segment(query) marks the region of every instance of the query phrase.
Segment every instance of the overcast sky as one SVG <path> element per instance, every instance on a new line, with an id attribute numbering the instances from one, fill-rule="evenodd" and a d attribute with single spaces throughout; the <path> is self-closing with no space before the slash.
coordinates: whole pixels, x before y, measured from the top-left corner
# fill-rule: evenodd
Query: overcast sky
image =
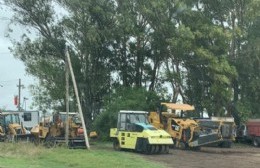
<path id="1" fill-rule="evenodd" d="M 6 37 L 8 29 L 8 25 L 10 21 L 9 19 L 12 17 L 12 14 L 6 7 L 2 6 L 0 8 L 0 109 L 4 108 L 8 110 L 18 110 L 14 104 L 14 96 L 18 94 L 18 88 L 17 86 L 20 78 L 22 84 L 25 88 L 21 90 L 21 104 L 25 109 L 24 97 L 27 98 L 26 103 L 26 110 L 30 110 L 30 105 L 32 102 L 32 97 L 28 89 L 29 85 L 34 83 L 34 78 L 26 73 L 24 63 L 19 60 L 14 58 L 14 57 L 10 52 L 8 48 L 12 46 L 10 39 Z M 12 38 L 19 39 L 23 28 L 18 26 L 19 27 L 12 27 L 13 29 Z"/>

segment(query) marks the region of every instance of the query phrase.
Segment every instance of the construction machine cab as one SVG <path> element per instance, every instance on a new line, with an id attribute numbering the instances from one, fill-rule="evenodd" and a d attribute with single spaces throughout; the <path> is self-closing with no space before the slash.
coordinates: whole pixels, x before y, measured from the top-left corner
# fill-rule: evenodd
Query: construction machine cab
<path id="1" fill-rule="evenodd" d="M 8 128 L 10 124 L 14 124 L 16 125 L 20 124 L 19 114 L 14 112 L 1 112 L 0 115 L 0 124 L 2 128 L 4 133 L 7 133 L 8 132 Z"/>
<path id="2" fill-rule="evenodd" d="M 118 122 L 117 126 L 118 130 L 123 131 L 132 131 L 135 127 L 139 127 L 135 124 L 138 123 L 143 123 L 148 124 L 147 116 L 148 112 L 140 111 L 126 111 L 122 110 L 118 115 Z"/>
<path id="3" fill-rule="evenodd" d="M 6 127 L 10 124 L 20 124 L 19 114 L 14 112 L 1 112 L 0 115 L 0 125 L 4 127 Z"/>
<path id="4" fill-rule="evenodd" d="M 29 137 L 30 134 L 29 133 L 23 126 L 20 122 L 19 113 L 15 112 L 0 112 L 0 137 L 1 141 L 4 141 L 6 139 L 13 141 L 15 137 L 25 138 Z"/>

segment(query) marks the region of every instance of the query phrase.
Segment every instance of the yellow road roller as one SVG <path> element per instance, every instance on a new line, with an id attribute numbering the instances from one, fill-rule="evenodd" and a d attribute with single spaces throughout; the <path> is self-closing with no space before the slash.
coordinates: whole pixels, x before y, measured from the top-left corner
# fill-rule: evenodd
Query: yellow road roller
<path id="1" fill-rule="evenodd" d="M 174 145 L 173 141 L 170 135 L 165 130 L 160 130 L 149 124 L 147 118 L 148 112 L 144 111 L 139 111 L 121 110 L 118 114 L 118 119 L 117 128 L 110 128 L 110 136 L 113 140 L 113 146 L 115 150 L 127 149 L 146 154 L 150 154 L 169 153 L 169 148 Z"/>

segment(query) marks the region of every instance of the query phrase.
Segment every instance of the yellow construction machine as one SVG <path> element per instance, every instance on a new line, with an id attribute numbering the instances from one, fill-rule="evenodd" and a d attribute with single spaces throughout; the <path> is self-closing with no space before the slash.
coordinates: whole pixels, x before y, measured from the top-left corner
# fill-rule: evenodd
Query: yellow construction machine
<path id="1" fill-rule="evenodd" d="M 0 141 L 11 141 L 26 140 L 30 140 L 32 137 L 31 133 L 23 127 L 22 123 L 20 123 L 19 113 L 15 112 L 0 112 Z"/>
<path id="2" fill-rule="evenodd" d="M 147 116 L 148 112 L 142 111 L 127 111 L 121 110 L 118 114 L 118 119 L 117 128 L 110 128 L 110 136 L 113 140 L 113 146 L 115 150 L 128 149 L 147 154 L 168 153 L 169 151 L 169 147 L 174 145 L 171 137 L 166 131 L 157 129 L 153 126 L 148 123 Z"/>
<path id="3" fill-rule="evenodd" d="M 215 129 L 205 128 L 200 127 L 199 123 L 197 120 L 183 116 L 183 112 L 190 111 L 194 110 L 194 106 L 193 106 L 186 104 L 163 103 L 161 103 L 161 105 L 166 107 L 168 111 L 166 112 L 159 111 L 157 112 L 150 112 L 148 118 L 149 122 L 157 128 L 160 129 L 166 130 L 171 136 L 175 144 L 175 147 L 182 149 L 193 149 L 198 150 L 202 146 L 214 143 L 221 141 L 221 135 L 219 131 Z M 178 110 L 181 115 L 181 116 L 176 115 Z"/>
<path id="4" fill-rule="evenodd" d="M 86 147 L 85 142 L 85 140 L 80 118 L 79 119 L 78 113 L 69 113 L 68 122 L 66 122 L 66 112 L 58 112 L 53 115 L 53 119 L 52 122 L 48 122 L 44 121 L 45 122 L 40 122 L 38 126 L 32 128 L 31 133 L 35 136 L 36 142 L 35 140 L 36 144 L 37 144 L 42 142 L 46 147 L 51 148 L 49 147 L 54 147 L 58 144 L 64 143 L 66 142 L 65 137 L 66 124 L 68 123 L 69 125 L 68 140 L 68 144 L 70 148 L 84 148 Z"/>

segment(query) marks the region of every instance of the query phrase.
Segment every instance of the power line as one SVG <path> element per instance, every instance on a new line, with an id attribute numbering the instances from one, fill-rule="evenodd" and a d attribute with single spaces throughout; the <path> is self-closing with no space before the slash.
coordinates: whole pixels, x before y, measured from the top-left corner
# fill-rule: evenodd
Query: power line
<path id="1" fill-rule="evenodd" d="M 11 80 L 6 80 L 0 81 L 2 83 L 17 82 L 19 79 L 9 79 Z"/>

